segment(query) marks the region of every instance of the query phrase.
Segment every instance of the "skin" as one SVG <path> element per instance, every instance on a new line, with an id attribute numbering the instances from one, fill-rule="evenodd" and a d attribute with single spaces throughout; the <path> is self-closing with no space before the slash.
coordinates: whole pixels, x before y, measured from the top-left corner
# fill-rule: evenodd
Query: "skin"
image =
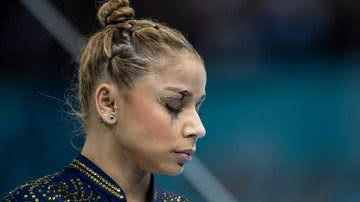
<path id="1" fill-rule="evenodd" d="M 178 150 L 191 149 L 195 150 L 197 140 L 205 136 L 205 129 L 198 114 L 198 110 L 205 96 L 206 72 L 202 62 L 195 56 L 187 52 L 181 52 L 168 56 L 163 56 L 153 68 L 157 70 L 136 80 L 133 87 L 128 90 L 118 88 L 116 84 L 109 81 L 104 81 L 97 86 L 94 97 L 94 103 L 91 109 L 91 114 L 88 126 L 86 131 L 87 136 L 82 154 L 91 160 L 124 189 L 128 201 L 145 201 L 149 189 L 151 173 L 175 175 L 181 173 L 185 165 L 179 158 Z M 112 121 L 104 113 L 114 113 L 115 117 Z M 169 106 L 181 110 L 178 112 L 169 109 Z M 99 123 L 99 117 L 106 123 L 104 124 Z"/>

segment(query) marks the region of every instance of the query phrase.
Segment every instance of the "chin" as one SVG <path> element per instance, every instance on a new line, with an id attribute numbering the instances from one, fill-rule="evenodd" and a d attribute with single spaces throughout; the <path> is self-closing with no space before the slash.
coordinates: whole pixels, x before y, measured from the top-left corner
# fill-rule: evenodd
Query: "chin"
<path id="1" fill-rule="evenodd" d="M 162 168 L 159 172 L 156 173 L 166 175 L 171 175 L 175 176 L 181 174 L 183 172 L 184 168 L 184 164 L 178 164 L 174 165 L 170 165 L 166 168 Z"/>

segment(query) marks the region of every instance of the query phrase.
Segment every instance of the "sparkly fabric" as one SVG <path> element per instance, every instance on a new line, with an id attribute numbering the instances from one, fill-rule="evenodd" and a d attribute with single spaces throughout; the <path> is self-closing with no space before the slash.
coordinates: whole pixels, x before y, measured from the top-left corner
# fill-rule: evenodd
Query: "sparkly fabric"
<path id="1" fill-rule="evenodd" d="M 51 175 L 49 175 L 27 183 L 18 187 L 7 195 L 3 200 L 4 202 L 13 201 L 27 201 L 31 202 L 54 201 L 64 201 L 68 202 L 77 201 L 111 201 L 126 202 L 127 200 L 123 189 L 103 171 L 83 155 L 79 154 L 80 155 L 61 171 Z M 166 202 L 174 201 L 183 202 L 188 201 L 179 195 L 165 191 L 159 187 L 155 185 L 153 174 L 151 177 L 151 192 L 149 193 L 147 202 Z"/>

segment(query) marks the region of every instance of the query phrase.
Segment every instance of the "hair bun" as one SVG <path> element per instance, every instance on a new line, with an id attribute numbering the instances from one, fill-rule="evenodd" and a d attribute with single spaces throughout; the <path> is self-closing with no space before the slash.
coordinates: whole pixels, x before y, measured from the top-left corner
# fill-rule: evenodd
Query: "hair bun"
<path id="1" fill-rule="evenodd" d="M 125 21 L 133 19 L 135 15 L 135 10 L 130 7 L 129 6 L 129 1 L 127 0 L 109 0 L 109 1 L 103 4 L 100 8 L 98 12 L 98 19 L 102 27 L 103 26 L 104 27 L 110 24 L 113 24 L 125 22 Z"/>

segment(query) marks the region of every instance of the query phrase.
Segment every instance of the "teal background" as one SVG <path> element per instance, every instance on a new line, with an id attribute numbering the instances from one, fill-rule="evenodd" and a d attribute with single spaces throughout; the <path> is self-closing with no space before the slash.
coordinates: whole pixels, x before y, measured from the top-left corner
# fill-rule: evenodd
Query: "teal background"
<path id="1" fill-rule="evenodd" d="M 132 3 L 139 17 L 154 17 L 182 30 L 204 58 L 208 74 L 207 97 L 201 109 L 201 116 L 207 131 L 206 138 L 199 140 L 196 156 L 239 202 L 351 202 L 360 201 L 360 38 L 360 3 L 353 1 L 327 0 L 300 1 L 270 0 L 245 1 L 225 0 L 220 3 L 214 0 L 204 1 L 168 1 L 164 0 L 146 1 L 139 0 Z M 31 180 L 60 170 L 75 157 L 83 141 L 79 124 L 68 113 L 69 109 L 64 103 L 65 98 L 76 99 L 71 94 L 77 67 L 76 61 L 25 7 L 18 1 L 4 1 L 2 5 L 0 43 L 0 154 L 0 198 L 15 187 Z M 63 1 L 47 0 L 84 36 L 88 36 L 98 28 L 95 21 L 96 6 L 101 1 Z M 175 176 L 157 176 L 158 183 L 167 190 L 181 193 L 192 201 L 207 201 L 184 176 Z"/>

